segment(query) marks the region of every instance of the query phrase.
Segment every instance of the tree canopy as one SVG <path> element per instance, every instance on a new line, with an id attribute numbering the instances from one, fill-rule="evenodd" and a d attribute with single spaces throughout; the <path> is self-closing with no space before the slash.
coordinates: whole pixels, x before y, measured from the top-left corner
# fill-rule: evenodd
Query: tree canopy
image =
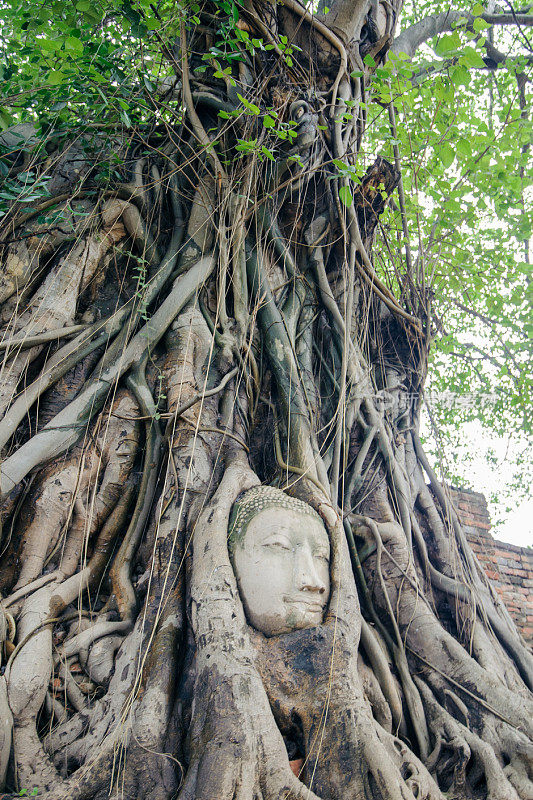
<path id="1" fill-rule="evenodd" d="M 442 11 L 439 3 L 405 3 L 389 59 L 376 70 L 366 101 L 367 135 L 356 170 L 346 165 L 345 172 L 355 187 L 378 153 L 394 162 L 402 174 L 402 187 L 380 221 L 375 268 L 381 279 L 412 312 L 427 317 L 431 367 L 426 393 L 429 409 L 430 448 L 437 459 L 446 451 L 446 478 L 468 484 L 468 465 L 457 449 L 465 422 L 478 418 L 489 436 L 505 436 L 516 442 L 511 486 L 502 488 L 500 502 L 524 495 L 531 481 L 531 460 L 524 436 L 531 432 L 528 406 L 531 388 L 528 365 L 531 353 L 530 303 L 531 169 L 531 10 L 476 3 Z M 13 205 L 48 198 L 47 177 L 39 168 L 47 152 L 71 137 L 97 166 L 98 180 L 103 187 L 120 174 L 120 157 L 111 155 L 99 159 L 103 134 L 119 130 L 122 136 L 171 127 L 182 119 L 183 110 L 172 94 L 180 19 L 199 25 L 199 5 L 161 2 L 21 2 L 2 0 L 0 127 L 9 133 L 1 141 L 0 216 L 8 214 Z M 238 27 L 239 5 L 230 0 L 216 4 L 221 21 L 219 35 L 196 68 L 196 75 L 213 63 L 223 76 L 239 56 L 236 41 L 250 50 L 274 47 L 267 40 L 255 39 Z M 26 167 L 13 176 L 9 157 L 20 144 L 27 149 Z M 262 119 L 281 139 L 290 133 L 278 128 L 271 116 Z M 242 102 L 239 114 L 258 114 L 258 108 Z M 43 222 L 54 220 L 54 210 L 40 215 Z M 290 66 L 292 44 L 286 43 L 285 59 Z M 253 140 L 239 144 L 242 152 L 254 146 Z"/>

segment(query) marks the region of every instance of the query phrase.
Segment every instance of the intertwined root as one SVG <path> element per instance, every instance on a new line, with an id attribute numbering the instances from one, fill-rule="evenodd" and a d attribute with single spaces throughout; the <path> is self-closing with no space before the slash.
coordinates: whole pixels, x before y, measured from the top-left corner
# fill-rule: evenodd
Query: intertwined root
<path id="1" fill-rule="evenodd" d="M 78 447 L 67 461 L 55 462 L 46 469 L 33 496 L 34 509 L 28 525 L 21 533 L 22 541 L 20 559 L 22 566 L 14 591 L 21 589 L 40 576 L 45 562 L 55 558 L 59 573 L 66 578 L 75 573 L 89 543 L 113 510 L 127 483 L 137 453 L 139 430 L 135 423 L 138 407 L 131 395 L 122 391 L 118 395 L 109 417 L 104 415 L 97 429 L 95 441 L 87 447 Z"/>
<path id="2" fill-rule="evenodd" d="M 5 676 L 8 703 L 13 719 L 13 740 L 18 779 L 23 786 L 36 785 L 43 789 L 57 789 L 61 780 L 44 750 L 37 732 L 37 718 L 45 701 L 51 715 L 63 719 L 61 704 L 48 692 L 55 666 L 70 705 L 79 712 L 87 710 L 88 700 L 70 672 L 70 666 L 76 657 L 88 664 L 90 647 L 94 642 L 128 630 L 130 623 L 108 621 L 107 614 L 70 626 L 69 637 L 53 657 L 52 631 L 67 606 L 100 580 L 116 535 L 124 523 L 133 491 L 129 481 L 138 445 L 137 405 L 128 393 L 120 391 L 108 414 L 102 415 L 95 439 L 78 464 L 70 459 L 58 476 L 53 470 L 46 473 L 37 496 L 36 513 L 24 533 L 22 552 L 24 567 L 12 598 L 4 602 L 20 609 L 17 619 L 18 643 L 7 665 Z M 55 556 L 57 567 L 44 585 L 32 592 L 31 583 L 41 572 L 47 554 L 50 561 Z M 86 503 L 76 507 L 76 493 L 95 485 L 99 488 L 93 493 L 86 492 Z M 67 530 L 63 554 L 57 546 L 60 535 Z M 75 508 L 74 519 L 70 519 L 69 508 Z"/>
<path id="3" fill-rule="evenodd" d="M 493 719 L 485 724 L 483 739 L 467 726 L 456 719 L 438 703 L 432 692 L 422 679 L 416 679 L 423 697 L 431 726 L 435 736 L 436 746 L 432 761 L 439 769 L 451 789 L 458 793 L 463 792 L 476 781 L 486 786 L 487 797 L 491 800 L 530 800 L 533 796 L 533 783 L 531 779 L 533 768 L 533 749 L 530 741 L 524 734 L 508 725 Z"/>
<path id="4" fill-rule="evenodd" d="M 23 339 L 27 337 L 37 337 L 48 332 L 70 326 L 74 323 L 79 296 L 91 282 L 110 248 L 125 237 L 126 231 L 120 220 L 120 209 L 115 209 L 113 200 L 108 202 L 102 209 L 102 227 L 82 238 L 65 257 L 54 266 L 34 294 L 26 310 L 20 314 L 15 307 L 12 321 L 8 322 L 3 335 L 7 338 Z M 0 415 L 4 414 L 12 400 L 20 380 L 32 362 L 41 352 L 42 346 L 38 345 L 22 351 L 15 346 L 5 350 L 0 371 Z M 29 262 L 33 264 L 32 255 L 28 254 Z M 28 270 L 33 271 L 33 267 L 28 265 Z"/>
<path id="5" fill-rule="evenodd" d="M 249 800 L 253 798 L 282 798 L 317 800 L 316 795 L 302 784 L 291 771 L 282 737 L 275 725 L 261 681 L 249 668 L 245 673 L 240 659 L 231 664 L 230 658 L 224 668 L 225 674 L 220 674 L 215 668 L 203 676 L 197 687 L 201 692 L 195 711 L 189 738 L 191 760 L 184 785 L 179 795 L 179 800 Z"/>
<path id="6" fill-rule="evenodd" d="M 239 492 L 258 482 L 241 456 L 237 456 L 229 465 L 213 499 L 200 516 L 195 527 L 193 545 L 196 556 L 193 561 L 190 596 L 192 621 L 196 644 L 196 671 L 193 714 L 188 740 L 189 768 L 180 796 L 180 800 L 247 800 L 263 797 L 315 798 L 292 773 L 281 734 L 275 724 L 263 683 L 254 664 L 255 659 L 227 550 L 226 539 L 230 509 Z"/>

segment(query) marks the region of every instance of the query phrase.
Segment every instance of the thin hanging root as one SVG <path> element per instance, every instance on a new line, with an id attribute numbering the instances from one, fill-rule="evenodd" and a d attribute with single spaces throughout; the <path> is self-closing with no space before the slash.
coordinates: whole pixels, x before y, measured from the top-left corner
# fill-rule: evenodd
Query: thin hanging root
<path id="1" fill-rule="evenodd" d="M 6 608 L 15 606 L 29 594 L 41 588 L 47 584 L 57 579 L 57 572 L 52 572 L 33 581 L 10 595 L 2 601 L 2 608 L 6 609 Z M 18 612 L 14 609 L 13 609 L 14 613 Z"/>
<path id="2" fill-rule="evenodd" d="M 115 659 L 115 653 L 124 641 L 124 637 L 119 635 L 113 636 L 105 636 L 95 642 L 89 652 L 85 666 L 87 674 L 91 680 L 101 685 L 107 685 L 113 670 Z"/>
<path id="3" fill-rule="evenodd" d="M 0 423 L 0 448 L 5 445 L 33 404 L 51 386 L 80 361 L 99 347 L 105 344 L 120 330 L 130 314 L 133 304 L 130 300 L 107 320 L 95 323 L 87 331 L 55 353 L 47 362 L 40 375 L 21 394 L 10 407 Z M 173 270 L 182 236 L 181 225 L 174 232 L 167 253 L 146 285 L 143 300 L 146 306 L 153 301 Z"/>
<path id="4" fill-rule="evenodd" d="M 373 672 L 377 679 L 382 692 L 387 701 L 390 708 L 395 729 L 405 728 L 405 722 L 403 719 L 403 714 L 402 703 L 386 657 L 372 629 L 363 618 L 361 621 L 361 644 L 372 667 Z"/>
<path id="5" fill-rule="evenodd" d="M 358 491 L 362 485 L 362 472 L 363 464 L 373 442 L 377 430 L 375 426 L 370 426 L 365 432 L 364 438 L 354 463 L 350 471 L 350 476 L 346 486 L 344 502 L 346 508 L 351 508 L 353 492 Z"/>
<path id="6" fill-rule="evenodd" d="M 104 330 L 97 334 L 97 330 L 102 327 L 102 323 L 98 323 L 59 350 L 46 362 L 45 366 L 37 378 L 19 394 L 0 421 L 0 448 L 4 447 L 21 422 L 41 395 L 72 368 L 99 347 L 105 345 L 111 335 L 104 324 Z"/>
<path id="7" fill-rule="evenodd" d="M 109 226 L 113 224 L 115 220 L 120 218 L 126 230 L 133 240 L 143 259 L 150 264 L 156 263 L 159 259 L 159 255 L 157 245 L 152 236 L 144 220 L 136 206 L 129 202 L 122 200 L 116 199 L 107 201 L 102 210 L 102 218 L 105 226 Z"/>
<path id="8" fill-rule="evenodd" d="M 34 513 L 30 525 L 23 533 L 23 542 L 20 559 L 21 568 L 18 580 L 14 588 L 15 593 L 38 578 L 41 573 L 47 553 L 53 547 L 69 517 L 77 488 L 80 481 L 80 460 L 79 453 L 75 453 L 63 467 L 58 469 L 58 465 L 54 462 L 45 474 L 33 503 Z"/>
<path id="9" fill-rule="evenodd" d="M 341 39 L 326 25 L 318 19 L 305 7 L 295 0 L 287 0 L 286 6 L 293 12 L 307 21 L 311 27 L 314 27 L 338 52 L 340 59 L 339 69 L 337 74 L 331 91 L 332 95 L 331 104 L 331 115 L 334 116 L 337 99 L 337 95 L 340 83 L 342 79 L 347 73 L 348 58 L 346 49 Z"/>
<path id="10" fill-rule="evenodd" d="M 82 201 L 87 213 L 83 214 L 73 213 L 71 209 L 71 198 L 55 211 L 61 213 L 61 225 L 51 229 L 48 222 L 29 225 L 31 235 L 26 237 L 9 244 L 2 268 L 0 280 L 0 304 L 2 304 L 16 292 L 20 295 L 58 247 L 65 242 L 79 237 L 96 224 L 95 208 L 92 201 Z M 55 198 L 47 205 L 56 204 L 60 206 L 60 198 Z"/>
<path id="11" fill-rule="evenodd" d="M 247 256 L 247 271 L 250 293 L 257 304 L 259 326 L 262 333 L 263 343 L 269 359 L 279 395 L 286 418 L 290 421 L 287 445 L 288 450 L 287 463 L 305 471 L 305 475 L 317 482 L 318 478 L 311 441 L 309 413 L 298 374 L 298 366 L 284 319 L 275 302 L 271 287 L 265 271 L 262 247 L 248 243 Z"/>
<path id="12" fill-rule="evenodd" d="M 161 414 L 161 418 L 172 420 L 180 417 L 191 408 L 198 403 L 221 392 L 226 387 L 230 380 L 236 376 L 239 371 L 239 367 L 235 367 L 225 375 L 217 386 L 200 394 L 200 392 L 195 396 L 178 407 L 175 411 Z"/>
<path id="13" fill-rule="evenodd" d="M 369 726 L 360 732 L 362 757 L 364 766 L 372 778 L 382 797 L 388 800 L 445 800 L 436 783 L 423 764 L 403 743 L 378 726 L 373 729 Z"/>
<path id="14" fill-rule="evenodd" d="M 35 336 L 27 336 L 25 337 L 0 340 L 0 351 L 15 349 L 27 349 L 39 345 L 55 341 L 62 338 L 67 338 L 87 329 L 87 324 L 79 324 L 66 327 L 54 329 Z"/>
<path id="15" fill-rule="evenodd" d="M 101 419 L 99 434 L 87 459 L 86 486 L 98 485 L 98 490 L 93 491 L 87 503 L 86 513 L 76 515 L 67 539 L 59 568 L 66 578 L 74 573 L 82 555 L 84 542 L 88 542 L 109 516 L 130 476 L 138 449 L 139 439 L 139 427 L 135 420 L 140 408 L 128 392 L 119 392 L 108 416 L 104 413 Z"/>
<path id="16" fill-rule="evenodd" d="M 58 676 L 63 683 L 65 692 L 69 702 L 76 711 L 79 712 L 83 711 L 87 706 L 87 699 L 76 682 L 70 671 L 70 665 L 67 663 L 63 663 L 59 665 Z"/>
<path id="17" fill-rule="evenodd" d="M 480 731 L 495 716 L 530 736 L 532 728 L 530 708 L 531 704 L 527 699 L 510 691 L 479 665 L 443 627 L 419 588 L 409 546 L 398 523 L 380 523 L 379 528 L 387 545 L 386 553 L 394 567 L 389 569 L 387 574 L 389 591 L 395 594 L 397 623 L 405 640 L 405 647 L 424 665 L 422 669 L 429 679 L 436 678 L 446 689 L 451 684 L 476 701 L 484 710 L 478 720 Z M 470 686 L 476 686 L 476 693 L 470 690 Z M 386 608 L 386 602 L 380 601 L 380 605 Z M 403 577 L 403 586 L 398 590 Z"/>
<path id="18" fill-rule="evenodd" d="M 181 63 L 184 103 L 196 137 L 198 141 L 206 151 L 213 164 L 217 178 L 222 181 L 223 186 L 229 191 L 229 183 L 227 175 L 216 153 L 212 147 L 211 142 L 199 117 L 195 109 L 190 86 L 188 62 L 188 53 L 185 24 L 182 24 L 180 34 L 182 59 Z"/>
<path id="19" fill-rule="evenodd" d="M 11 406 L 0 423 L 0 448 L 5 445 L 32 405 L 46 389 L 63 376 L 70 369 L 94 350 L 103 345 L 119 330 L 131 311 L 132 301 L 128 301 L 125 306 L 113 314 L 109 320 L 97 322 L 86 332 L 54 354 L 48 361 L 39 376 L 27 387 Z M 144 230 L 143 223 L 134 207 L 122 201 L 110 201 L 102 208 L 102 215 L 111 231 L 120 232 L 121 228 L 117 220 L 119 214 L 123 214 L 125 227 L 136 242 L 139 238 L 139 246 L 143 251 L 147 251 L 152 259 L 157 258 L 157 253 Z M 150 304 L 172 271 L 182 234 L 180 226 L 178 231 L 174 233 L 167 253 L 145 288 L 144 301 L 146 305 Z M 106 244 L 112 244 L 112 240 L 106 239 Z"/>
<path id="20" fill-rule="evenodd" d="M 319 480 L 314 478 L 307 470 L 294 465 L 290 465 L 283 460 L 279 431 L 279 427 L 274 405 L 272 403 L 271 405 L 274 415 L 274 451 L 276 459 L 276 462 L 281 470 L 286 474 L 291 473 L 304 477 L 315 485 L 325 497 L 328 493 L 326 487 L 321 484 Z"/>
<path id="21" fill-rule="evenodd" d="M 145 428 L 145 440 L 143 472 L 135 506 L 130 522 L 110 571 L 110 579 L 113 593 L 122 620 L 132 619 L 137 604 L 135 592 L 132 585 L 130 573 L 132 560 L 139 543 L 151 509 L 157 483 L 161 456 L 162 438 L 158 422 L 155 415 L 157 410 L 145 378 L 145 358 L 127 380 L 128 385 L 134 393 L 142 415 L 147 417 Z"/>
<path id="22" fill-rule="evenodd" d="M 381 534 L 375 521 L 368 517 L 354 515 L 353 518 L 356 523 L 365 526 L 372 533 L 376 546 L 376 571 L 390 621 L 394 631 L 395 640 L 392 646 L 393 653 L 402 684 L 404 695 L 415 731 L 420 754 L 423 759 L 427 758 L 430 748 L 430 743 L 424 711 L 417 688 L 412 679 L 405 652 L 405 648 L 391 603 L 381 565 L 381 559 L 384 548 Z M 388 537 L 402 541 L 405 537 L 401 526 L 396 523 L 382 523 L 380 527 L 382 531 L 387 531 Z"/>
<path id="23" fill-rule="evenodd" d="M 86 627 L 81 632 L 66 640 L 58 650 L 58 658 L 66 660 L 77 655 L 83 650 L 88 650 L 98 639 L 109 636 L 116 633 L 127 633 L 131 628 L 131 623 L 129 620 L 123 621 L 104 621 L 97 621 L 93 624 Z"/>
<path id="24" fill-rule="evenodd" d="M 475 604 L 481 619 L 487 619 L 494 632 L 504 647 L 510 651 L 511 656 L 515 657 L 518 669 L 528 687 L 533 686 L 530 669 L 526 669 L 530 655 L 513 634 L 512 630 L 506 626 L 505 621 L 498 616 L 498 610 L 492 605 L 492 599 L 487 593 L 484 597 L 480 596 L 479 587 L 471 587 L 466 583 L 438 571 L 429 560 L 426 544 L 416 518 L 413 513 L 412 525 L 418 547 L 425 561 L 433 587 L 453 598 L 462 600 L 466 605 Z"/>
<path id="25" fill-rule="evenodd" d="M 533 657 L 521 640 L 512 622 L 503 619 L 487 589 L 486 577 L 481 575 L 481 569 L 472 552 L 452 503 L 445 493 L 428 461 L 417 433 L 413 432 L 413 442 L 416 453 L 431 482 L 431 486 L 442 508 L 443 513 L 450 518 L 456 538 L 469 569 L 475 590 L 475 598 L 482 616 L 485 614 L 499 640 L 512 657 L 524 682 L 529 689 L 533 691 Z M 463 588 L 452 579 L 440 574 L 435 570 L 431 570 L 432 579 L 439 584 L 439 588 L 450 593 L 457 591 L 459 595 L 468 602 L 470 598 L 467 590 Z"/>
<path id="26" fill-rule="evenodd" d="M 107 563 L 114 540 L 124 523 L 133 494 L 133 487 L 128 485 L 117 505 L 106 521 L 99 535 L 89 564 L 74 576 L 62 582 L 53 582 L 26 598 L 19 622 L 19 642 L 6 668 L 8 699 L 14 722 L 14 750 L 19 779 L 24 786 L 38 785 L 42 789 L 58 790 L 59 776 L 44 751 L 37 733 L 36 724 L 37 716 L 44 702 L 53 668 L 52 649 L 52 626 L 61 620 L 59 614 L 87 588 L 92 588 L 100 580 Z"/>
<path id="27" fill-rule="evenodd" d="M 381 690 L 380 685 L 373 669 L 367 666 L 363 660 L 361 654 L 358 655 L 358 673 L 360 677 L 364 692 L 370 703 L 373 715 L 376 720 L 387 732 L 392 733 L 393 725 L 391 710 Z"/>

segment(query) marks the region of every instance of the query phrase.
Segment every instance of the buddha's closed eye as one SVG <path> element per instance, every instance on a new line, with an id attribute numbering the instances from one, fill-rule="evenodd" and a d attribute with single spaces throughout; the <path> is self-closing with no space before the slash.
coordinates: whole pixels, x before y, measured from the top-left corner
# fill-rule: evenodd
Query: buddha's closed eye
<path id="1" fill-rule="evenodd" d="M 291 548 L 290 542 L 286 539 L 277 537 L 275 538 L 268 539 L 262 543 L 264 547 L 284 549 L 285 550 L 290 550 Z"/>

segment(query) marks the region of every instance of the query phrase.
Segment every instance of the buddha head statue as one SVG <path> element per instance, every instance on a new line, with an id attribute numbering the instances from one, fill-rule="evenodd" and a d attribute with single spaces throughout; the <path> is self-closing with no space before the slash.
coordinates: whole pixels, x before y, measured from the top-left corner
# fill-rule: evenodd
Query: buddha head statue
<path id="1" fill-rule="evenodd" d="M 269 486 L 257 486 L 243 493 L 234 504 L 230 518 L 228 536 L 228 546 L 242 600 L 249 623 L 268 637 L 319 625 L 322 621 L 323 613 L 329 599 L 330 580 L 329 571 L 330 549 L 329 537 L 320 516 L 306 503 L 287 495 L 279 489 Z"/>

